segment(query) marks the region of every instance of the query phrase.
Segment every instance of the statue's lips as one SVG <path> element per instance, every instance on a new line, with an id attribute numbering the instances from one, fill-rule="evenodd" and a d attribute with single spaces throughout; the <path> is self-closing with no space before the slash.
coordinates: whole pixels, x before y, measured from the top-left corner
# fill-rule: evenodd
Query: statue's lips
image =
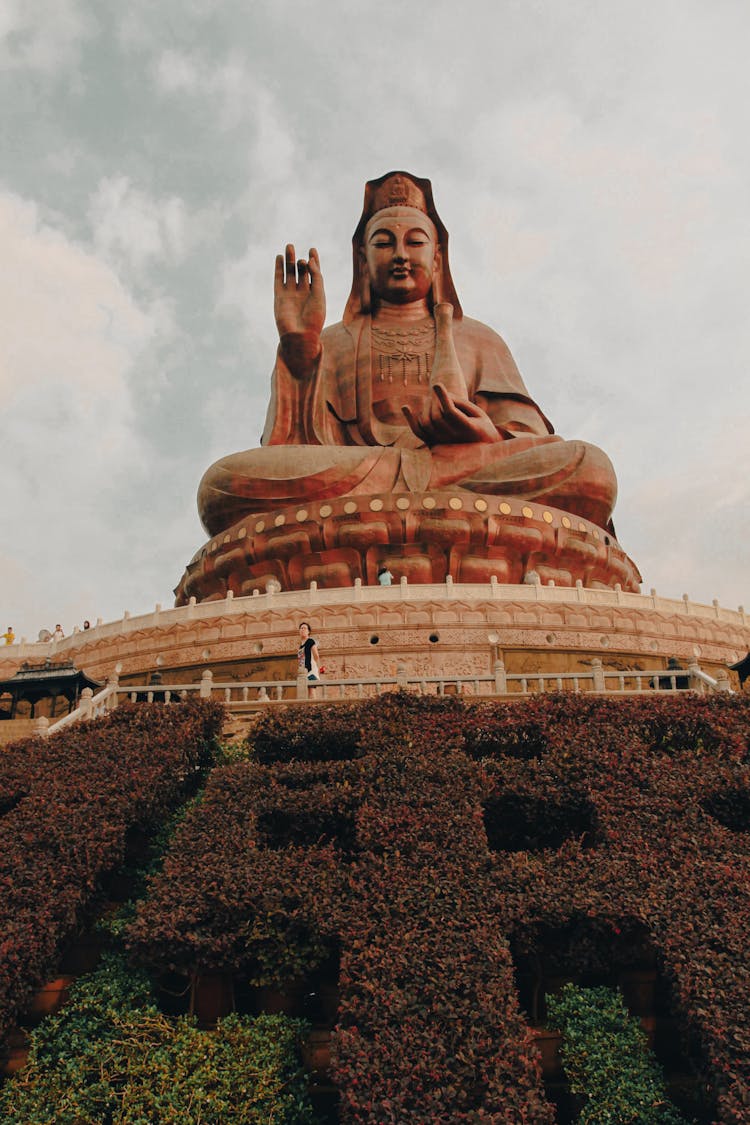
<path id="1" fill-rule="evenodd" d="M 411 269 L 403 267 L 396 267 L 391 270 L 391 276 L 397 279 L 403 279 L 411 275 Z"/>

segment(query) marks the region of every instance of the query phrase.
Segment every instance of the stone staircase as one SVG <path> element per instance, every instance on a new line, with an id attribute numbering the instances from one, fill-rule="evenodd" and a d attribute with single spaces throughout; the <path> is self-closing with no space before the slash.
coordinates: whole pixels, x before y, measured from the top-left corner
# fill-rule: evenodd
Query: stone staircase
<path id="1" fill-rule="evenodd" d="M 222 740 L 226 742 L 240 742 L 247 738 L 249 733 L 262 712 L 255 709 L 244 710 L 238 709 L 237 710 L 227 711 L 222 730 Z"/>

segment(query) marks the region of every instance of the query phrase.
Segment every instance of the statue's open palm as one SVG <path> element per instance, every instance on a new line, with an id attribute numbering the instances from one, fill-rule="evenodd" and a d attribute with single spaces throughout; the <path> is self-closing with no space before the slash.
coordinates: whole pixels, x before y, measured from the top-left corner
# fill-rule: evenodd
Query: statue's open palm
<path id="1" fill-rule="evenodd" d="M 280 336 L 292 333 L 319 336 L 324 325 L 326 309 L 324 287 L 318 254 L 315 248 L 310 248 L 309 259 L 296 260 L 294 245 L 288 244 L 284 255 L 276 255 L 274 294 L 274 314 Z"/>

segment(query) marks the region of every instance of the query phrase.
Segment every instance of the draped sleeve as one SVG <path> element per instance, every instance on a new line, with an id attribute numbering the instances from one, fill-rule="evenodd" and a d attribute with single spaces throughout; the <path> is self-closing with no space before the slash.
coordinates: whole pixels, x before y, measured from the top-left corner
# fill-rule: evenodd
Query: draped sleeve
<path id="1" fill-rule="evenodd" d="M 541 434 L 553 434 L 555 429 L 530 395 L 506 342 L 489 327 L 478 321 L 465 317 L 453 326 L 457 352 L 466 379 L 471 401 L 479 399 L 495 422 L 494 413 L 500 413 L 504 424 L 512 410 L 511 403 L 516 402 L 524 405 L 525 429 L 531 419 L 533 430 Z"/>

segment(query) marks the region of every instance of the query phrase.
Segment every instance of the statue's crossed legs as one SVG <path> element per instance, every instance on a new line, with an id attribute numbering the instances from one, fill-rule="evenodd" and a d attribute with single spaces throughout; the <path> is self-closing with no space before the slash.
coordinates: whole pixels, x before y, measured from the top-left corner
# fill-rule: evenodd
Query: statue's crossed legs
<path id="1" fill-rule="evenodd" d="M 199 487 L 198 504 L 202 522 L 210 535 L 218 534 L 247 516 L 306 502 L 314 502 L 350 495 L 421 492 L 451 487 L 472 492 L 539 500 L 607 527 L 617 494 L 616 478 L 610 460 L 598 447 L 582 442 L 530 435 L 499 442 L 443 446 L 413 450 L 394 447 L 269 446 L 223 457 L 208 469 Z"/>

